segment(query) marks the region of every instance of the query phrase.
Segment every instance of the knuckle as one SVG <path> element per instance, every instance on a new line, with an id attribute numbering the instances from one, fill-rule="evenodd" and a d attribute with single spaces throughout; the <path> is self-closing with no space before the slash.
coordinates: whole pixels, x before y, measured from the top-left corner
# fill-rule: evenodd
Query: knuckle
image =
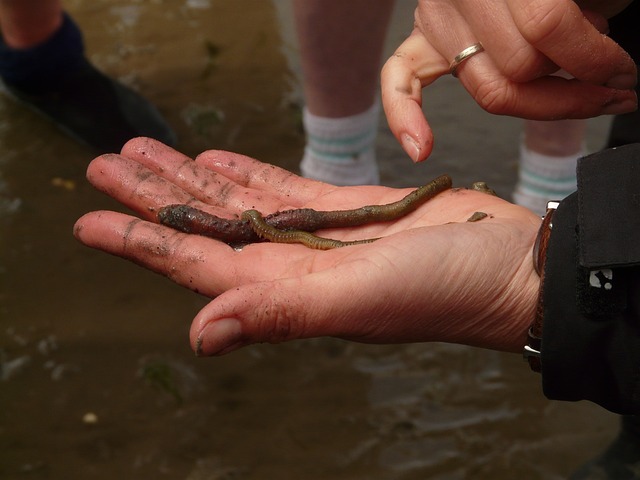
<path id="1" fill-rule="evenodd" d="M 525 82 L 551 73 L 557 69 L 550 61 L 532 49 L 527 45 L 521 45 L 508 55 L 505 62 L 501 67 L 503 74 L 512 81 L 517 82 Z"/>
<path id="2" fill-rule="evenodd" d="M 402 67 L 402 62 L 404 54 L 402 50 L 398 49 L 394 54 L 385 61 L 381 70 L 381 82 L 389 81 L 393 80 L 393 77 L 397 69 Z"/>
<path id="3" fill-rule="evenodd" d="M 169 236 L 165 236 L 161 242 L 154 246 L 153 254 L 158 257 L 162 266 L 162 270 L 170 280 L 193 289 L 197 288 L 196 276 L 199 269 L 197 267 L 205 262 L 205 257 L 203 252 L 192 249 L 187 245 L 188 237 L 178 232 Z"/>
<path id="4" fill-rule="evenodd" d="M 543 43 L 554 36 L 561 28 L 564 22 L 567 10 L 565 1 L 532 0 L 523 7 L 521 18 L 523 19 L 519 27 L 521 33 L 525 39 L 534 45 Z"/>
<path id="5" fill-rule="evenodd" d="M 499 115 L 503 115 L 512 113 L 512 103 L 510 100 L 509 87 L 505 80 L 498 79 L 488 80 L 480 83 L 472 94 L 476 102 L 486 111 L 492 114 Z"/>
<path id="6" fill-rule="evenodd" d="M 302 337 L 301 336 L 301 327 L 304 323 L 304 318 L 299 314 L 293 315 L 290 306 L 290 302 L 276 297 L 270 297 L 268 301 L 258 308 L 254 313 L 255 316 L 254 321 L 258 336 L 262 339 L 270 343 L 278 343 Z"/>

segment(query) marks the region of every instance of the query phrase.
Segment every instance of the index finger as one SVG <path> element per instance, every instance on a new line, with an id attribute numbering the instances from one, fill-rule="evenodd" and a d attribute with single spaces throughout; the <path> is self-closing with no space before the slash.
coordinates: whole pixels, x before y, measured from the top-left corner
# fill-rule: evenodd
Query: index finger
<path id="1" fill-rule="evenodd" d="M 449 74 L 449 63 L 426 39 L 418 30 L 414 30 L 387 61 L 381 71 L 382 101 L 389 126 L 394 135 L 414 162 L 422 161 L 429 156 L 433 148 L 433 134 L 422 110 L 422 88 L 430 84 L 443 75 Z"/>

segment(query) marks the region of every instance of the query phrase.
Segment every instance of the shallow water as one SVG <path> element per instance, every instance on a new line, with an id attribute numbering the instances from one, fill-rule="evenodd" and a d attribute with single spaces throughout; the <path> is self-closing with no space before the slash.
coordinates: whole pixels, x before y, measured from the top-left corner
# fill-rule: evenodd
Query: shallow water
<path id="1" fill-rule="evenodd" d="M 83 178 L 92 152 L 60 134 L 52 124 L 0 95 L 0 472 L 0 478 L 67 479 L 71 478 L 264 479 L 464 479 L 562 478 L 602 449 L 617 432 L 617 417 L 589 404 L 565 404 L 544 400 L 538 379 L 517 356 L 443 344 L 371 346 L 326 339 L 250 347 L 223 358 L 196 359 L 188 346 L 187 336 L 190 320 L 206 300 L 134 265 L 81 246 L 71 236 L 72 223 L 87 210 L 122 207 L 92 189 Z M 180 149 L 193 155 L 207 148 L 232 149 L 294 170 L 301 155 L 299 75 L 286 7 L 261 1 L 176 0 L 141 2 L 104 0 L 65 2 L 84 30 L 89 56 L 103 70 L 138 89 L 160 108 L 180 136 Z M 378 148 L 384 184 L 412 186 L 448 171 L 459 186 L 484 179 L 502 195 L 509 196 L 515 177 L 519 121 L 487 115 L 471 102 L 453 78 L 443 78 L 434 85 L 424 103 L 438 140 L 432 160 L 418 167 L 411 166 L 381 121 Z M 413 0 L 400 0 L 389 38 L 389 50 L 410 30 Z M 606 133 L 607 119 L 600 119 L 590 125 L 590 148 L 599 148 Z"/>

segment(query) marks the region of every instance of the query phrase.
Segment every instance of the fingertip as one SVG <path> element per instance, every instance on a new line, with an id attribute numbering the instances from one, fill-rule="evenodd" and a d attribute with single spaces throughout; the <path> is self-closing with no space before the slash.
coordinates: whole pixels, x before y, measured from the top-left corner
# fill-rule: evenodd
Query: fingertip
<path id="1" fill-rule="evenodd" d="M 627 98 L 620 98 L 605 105 L 600 113 L 610 115 L 617 115 L 629 113 L 636 111 L 638 106 L 637 102 L 637 98 L 634 91 L 634 95 Z"/>
<path id="2" fill-rule="evenodd" d="M 388 123 L 391 130 L 392 131 L 404 150 L 414 163 L 418 163 L 423 161 L 431 155 L 434 142 L 433 133 L 420 106 L 413 102 L 409 101 L 404 104 L 388 111 Z"/>
<path id="3" fill-rule="evenodd" d="M 433 143 L 432 139 L 419 141 L 409 134 L 405 133 L 400 136 L 400 142 L 404 150 L 414 163 L 419 163 L 425 160 L 431 154 L 433 147 Z"/>
<path id="4" fill-rule="evenodd" d="M 637 74 L 633 73 L 622 73 L 618 74 L 607 80 L 604 86 L 618 90 L 633 90 L 636 85 L 637 81 Z"/>
<path id="5" fill-rule="evenodd" d="M 110 212 L 106 211 L 92 211 L 83 215 L 74 223 L 73 230 L 73 234 L 76 239 L 85 245 L 92 246 L 96 244 L 95 238 L 104 238 L 105 234 L 102 228 L 102 220 L 105 215 L 108 216 Z M 111 225 L 113 222 L 108 221 L 106 225 Z"/>
<path id="6" fill-rule="evenodd" d="M 73 235 L 77 240 L 81 241 L 84 227 L 85 227 L 86 221 L 89 214 L 86 214 L 82 216 L 74 223 L 72 233 L 73 231 Z"/>
<path id="7" fill-rule="evenodd" d="M 158 173 L 162 173 L 166 169 L 176 165 L 180 165 L 186 162 L 191 162 L 192 158 L 161 142 L 152 138 L 144 137 L 137 137 L 132 139 L 124 145 L 121 152 L 121 156 L 138 163 Z"/>
<path id="8" fill-rule="evenodd" d="M 393 105 L 385 105 L 385 111 L 389 127 L 398 141 L 401 145 L 403 149 L 414 162 L 419 162 L 427 158 L 431 153 L 433 146 L 433 135 L 420 106 L 411 100 L 407 100 Z"/>
<path id="9" fill-rule="evenodd" d="M 201 153 L 195 157 L 195 161 L 199 164 L 215 171 L 224 171 L 222 170 L 237 171 L 242 170 L 243 166 L 256 164 L 256 160 L 243 154 L 222 150 L 208 150 Z"/>
<path id="10" fill-rule="evenodd" d="M 115 162 L 121 161 L 122 157 L 120 154 L 112 153 L 107 153 L 99 156 L 93 159 L 89 164 L 87 168 L 86 175 L 87 180 L 95 186 L 97 185 L 93 180 L 97 177 L 103 176 L 106 173 L 110 172 L 114 168 Z"/>
<path id="11" fill-rule="evenodd" d="M 236 349 L 245 344 L 242 324 L 239 319 L 225 312 L 233 302 L 226 301 L 222 304 L 218 299 L 213 301 L 204 307 L 196 316 L 192 322 L 189 334 L 191 346 L 196 356 L 215 356 L 224 354 Z M 230 292 L 227 292 L 227 298 Z"/>
<path id="12" fill-rule="evenodd" d="M 224 318 L 207 322 L 194 339 L 192 339 L 192 347 L 197 356 L 214 356 L 223 355 L 239 348 L 244 345 L 242 326 L 238 320 L 233 318 Z"/>
<path id="13" fill-rule="evenodd" d="M 169 150 L 173 151 L 173 149 L 159 141 L 149 137 L 135 137 L 125 143 L 121 150 L 121 155 L 128 156 L 135 154 L 146 154 L 150 151 L 163 150 Z"/>

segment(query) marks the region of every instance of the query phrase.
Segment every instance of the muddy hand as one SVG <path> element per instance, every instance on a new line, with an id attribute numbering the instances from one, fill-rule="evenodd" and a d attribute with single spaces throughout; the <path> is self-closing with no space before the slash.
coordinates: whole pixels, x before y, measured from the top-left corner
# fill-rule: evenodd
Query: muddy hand
<path id="1" fill-rule="evenodd" d="M 519 352 L 534 311 L 538 280 L 531 263 L 531 250 L 540 220 L 532 213 L 496 197 L 467 189 L 450 189 L 398 221 L 324 232 L 342 240 L 381 236 L 377 242 L 326 251 L 313 250 L 300 245 L 256 243 L 237 251 L 224 243 L 198 235 L 188 234 L 154 223 L 158 209 L 174 203 L 189 204 L 224 218 L 236 218 L 244 211 L 252 208 L 267 212 L 301 208 L 335 210 L 390 203 L 401 199 L 411 190 L 380 187 L 337 187 L 304 179 L 276 167 L 228 152 L 208 151 L 193 160 L 151 139 L 135 139 L 127 144 L 120 155 L 101 155 L 90 164 L 87 175 L 91 183 L 137 213 L 137 217 L 110 211 L 89 212 L 75 223 L 75 236 L 87 245 L 127 259 L 168 277 L 179 284 L 214 299 L 194 318 L 190 334 L 192 347 L 201 355 L 222 354 L 252 343 L 267 342 L 275 343 L 300 338 L 331 336 L 372 343 L 446 341 Z M 478 224 L 465 222 L 475 210 L 492 214 Z"/>

